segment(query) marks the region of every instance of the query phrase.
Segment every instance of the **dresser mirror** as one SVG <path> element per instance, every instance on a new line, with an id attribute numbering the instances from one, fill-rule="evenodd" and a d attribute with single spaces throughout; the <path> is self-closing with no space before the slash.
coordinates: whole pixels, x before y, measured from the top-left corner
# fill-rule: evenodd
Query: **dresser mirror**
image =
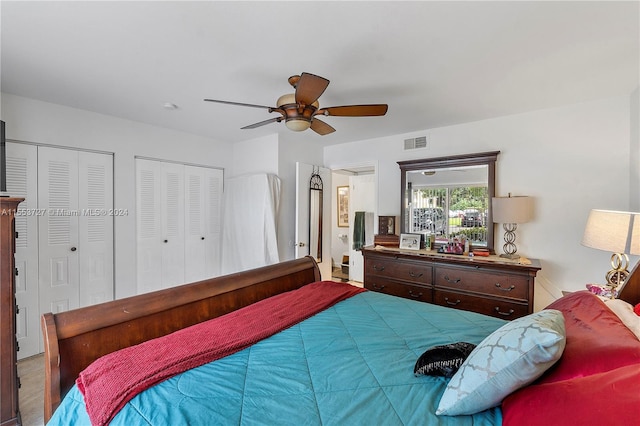
<path id="1" fill-rule="evenodd" d="M 492 219 L 491 200 L 495 195 L 495 164 L 499 151 L 405 161 L 398 162 L 401 172 L 401 216 L 400 225 L 402 233 L 416 233 L 435 238 L 435 248 L 447 243 L 450 237 L 464 236 L 475 247 L 487 248 L 493 254 L 494 227 Z"/>

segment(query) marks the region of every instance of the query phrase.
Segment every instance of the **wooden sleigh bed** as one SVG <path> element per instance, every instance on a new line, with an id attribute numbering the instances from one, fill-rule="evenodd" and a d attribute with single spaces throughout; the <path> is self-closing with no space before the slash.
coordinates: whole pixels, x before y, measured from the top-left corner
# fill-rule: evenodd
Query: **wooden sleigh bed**
<path id="1" fill-rule="evenodd" d="M 96 360 L 104 355 L 148 341 L 229 313 L 275 295 L 297 289 L 320 280 L 320 272 L 313 258 L 307 257 L 261 268 L 150 293 L 56 314 L 47 313 L 42 316 L 42 326 L 45 344 L 45 380 L 44 413 L 45 422 L 49 420 L 82 371 Z M 640 270 L 636 265 L 619 297 L 634 305 L 640 303 Z M 631 363 L 633 368 L 640 370 L 640 340 L 625 345 L 623 352 L 628 353 L 631 360 L 622 362 L 621 366 Z M 525 394 L 527 400 L 545 404 L 544 398 L 537 399 Z M 542 394 L 548 393 L 549 383 L 540 383 Z M 494 415 L 493 424 L 500 424 L 502 418 L 499 412 Z M 474 321 L 483 321 L 484 315 L 465 313 L 473 316 Z M 516 424 L 522 420 L 519 413 L 516 417 L 511 416 L 511 424 Z M 446 313 L 463 312 L 448 308 L 436 307 Z M 640 404 L 640 397 L 636 395 L 631 398 L 631 403 Z M 535 386 L 528 386 L 525 391 L 539 392 Z M 411 301 L 409 307 L 427 305 Z M 574 408 L 564 402 L 562 410 Z M 399 420 L 399 424 L 413 423 L 413 421 Z M 514 401 L 512 405 L 522 406 L 522 401 Z M 583 407 L 587 410 L 597 410 L 597 407 Z M 486 329 L 496 328 L 493 322 Z M 484 335 L 478 334 L 478 344 Z M 532 411 L 541 412 L 535 407 L 530 407 Z M 592 370 L 595 375 L 603 372 Z M 631 335 L 623 337 L 631 341 Z M 640 378 L 637 373 L 632 380 Z M 392 296 L 380 295 L 387 298 Z"/>

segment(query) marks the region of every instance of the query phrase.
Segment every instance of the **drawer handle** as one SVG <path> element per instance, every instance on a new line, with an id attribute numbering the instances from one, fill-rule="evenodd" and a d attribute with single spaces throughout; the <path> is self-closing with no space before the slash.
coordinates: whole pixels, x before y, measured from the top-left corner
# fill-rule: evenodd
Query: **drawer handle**
<path id="1" fill-rule="evenodd" d="M 384 289 L 385 285 L 378 286 L 375 284 L 372 285 L 372 286 L 374 290 L 380 291 Z"/>
<path id="2" fill-rule="evenodd" d="M 448 298 L 449 297 L 445 297 L 445 301 L 448 305 L 455 306 L 459 304 L 461 302 L 460 299 L 458 299 L 454 302 L 450 302 Z"/>
<path id="3" fill-rule="evenodd" d="M 515 285 L 512 285 L 508 288 L 502 288 L 500 283 L 495 283 L 495 285 L 499 290 L 503 291 L 507 291 L 507 292 L 512 290 L 515 289 Z"/>
<path id="4" fill-rule="evenodd" d="M 456 279 L 451 279 L 446 275 L 445 274 L 444 278 L 447 282 L 455 284 L 459 283 L 461 280 L 460 278 Z"/>
<path id="5" fill-rule="evenodd" d="M 422 292 L 417 293 L 417 294 L 412 292 L 412 290 L 409 290 L 409 296 L 413 298 L 417 299 L 422 297 Z"/>
<path id="6" fill-rule="evenodd" d="M 386 266 L 383 266 L 373 265 L 373 269 L 380 272 L 384 271 L 385 267 Z"/>
<path id="7" fill-rule="evenodd" d="M 409 275 L 413 278 L 420 278 L 423 274 L 424 273 L 419 273 L 417 274 L 413 272 L 409 272 Z"/>
<path id="8" fill-rule="evenodd" d="M 501 312 L 499 307 L 495 307 L 495 309 L 496 313 L 502 316 L 511 316 L 514 312 L 514 310 L 512 309 L 509 310 L 509 312 Z"/>

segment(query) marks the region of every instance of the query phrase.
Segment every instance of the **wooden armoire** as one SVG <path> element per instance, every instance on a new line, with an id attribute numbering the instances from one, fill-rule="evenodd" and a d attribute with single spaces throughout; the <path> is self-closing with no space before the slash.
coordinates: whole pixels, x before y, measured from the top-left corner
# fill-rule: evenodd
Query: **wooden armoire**
<path id="1" fill-rule="evenodd" d="M 18 403 L 17 352 L 16 333 L 16 318 L 15 285 L 15 263 L 14 259 L 15 245 L 15 212 L 22 198 L 0 197 L 0 336 L 0 426 L 21 425 Z"/>

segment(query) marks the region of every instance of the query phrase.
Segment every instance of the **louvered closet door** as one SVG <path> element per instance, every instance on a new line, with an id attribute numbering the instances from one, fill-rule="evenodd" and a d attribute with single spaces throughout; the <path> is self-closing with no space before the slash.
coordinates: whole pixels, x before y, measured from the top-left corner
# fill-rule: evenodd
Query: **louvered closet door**
<path id="1" fill-rule="evenodd" d="M 184 263 L 185 247 L 184 220 L 184 166 L 180 164 L 162 163 L 162 173 L 161 177 L 162 187 L 161 195 L 162 199 L 162 226 L 161 230 L 163 239 L 162 248 L 162 285 L 164 289 L 185 283 Z"/>
<path id="2" fill-rule="evenodd" d="M 217 169 L 206 169 L 205 180 L 205 192 L 204 190 L 206 213 L 205 219 L 206 243 L 205 248 L 207 255 L 205 266 L 206 278 L 219 276 L 221 272 L 221 253 L 222 229 L 221 230 L 222 217 L 223 170 Z"/>
<path id="3" fill-rule="evenodd" d="M 7 192 L 13 197 L 26 198 L 20 205 L 15 217 L 16 243 L 15 261 L 16 273 L 16 301 L 18 308 L 16 323 L 16 335 L 19 348 L 18 355 L 20 359 L 34 355 L 40 352 L 41 340 L 39 319 L 38 260 L 38 215 L 44 213 L 37 209 L 37 147 L 33 145 L 20 144 L 7 142 L 6 147 Z"/>
<path id="4" fill-rule="evenodd" d="M 216 276 L 220 273 L 219 245 L 221 236 L 220 223 L 221 205 L 220 200 L 222 189 L 222 171 L 203 167 L 185 166 L 185 282 L 192 282 Z"/>
<path id="5" fill-rule="evenodd" d="M 46 210 L 47 214 L 39 217 L 39 277 L 40 311 L 57 313 L 80 307 L 79 284 L 78 183 L 78 151 L 39 147 L 38 154 L 38 207 Z"/>
<path id="6" fill-rule="evenodd" d="M 185 283 L 184 189 L 184 165 L 167 163 L 150 160 L 136 159 L 137 188 L 137 214 L 138 292 L 142 293 L 170 287 Z"/>
<path id="7" fill-rule="evenodd" d="M 161 186 L 160 178 L 162 171 L 162 164 L 156 161 L 136 159 L 136 184 L 137 238 L 137 286 L 139 294 L 161 289 L 162 285 L 162 220 L 161 216 L 162 206 Z"/>
<path id="8" fill-rule="evenodd" d="M 207 278 L 206 263 L 207 255 L 206 245 L 207 241 L 205 217 L 206 213 L 205 196 L 206 175 L 204 168 L 187 166 L 185 169 L 185 211 L 185 278 L 186 282 L 193 282 Z"/>
<path id="9" fill-rule="evenodd" d="M 80 306 L 92 305 L 113 299 L 113 232 L 115 216 L 125 213 L 113 209 L 113 159 L 112 155 L 84 152 L 79 152 L 79 205 L 81 209 L 78 219 L 79 233 L 81 243 L 78 251 L 79 257 Z"/>

